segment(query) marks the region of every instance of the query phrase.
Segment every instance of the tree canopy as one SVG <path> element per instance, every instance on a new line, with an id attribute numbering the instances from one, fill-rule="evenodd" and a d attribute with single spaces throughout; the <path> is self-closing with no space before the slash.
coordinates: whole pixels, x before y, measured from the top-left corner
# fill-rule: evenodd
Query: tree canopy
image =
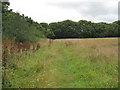
<path id="1" fill-rule="evenodd" d="M 18 13 L 16 13 L 11 10 L 8 10 L 8 6 L 3 4 L 2 17 L 2 19 L 3 23 L 2 21 L 3 31 L 3 38 L 6 37 L 10 39 L 13 39 L 11 38 L 16 37 L 16 40 L 19 41 L 23 42 L 27 40 L 32 41 L 30 42 L 34 42 L 40 39 L 41 38 L 45 37 L 43 33 L 43 29 L 41 25 L 36 22 L 34 22 L 31 18 L 27 17 L 23 16 L 25 15 L 21 15 Z"/>
<path id="2" fill-rule="evenodd" d="M 3 4 L 2 6 L 2 10 L 3 24 L 2 22 L 3 28 L 3 38 L 6 37 L 10 39 L 13 39 L 11 38 L 16 37 L 18 42 L 19 41 L 23 42 L 27 40 L 28 40 L 32 42 L 35 42 L 41 38 L 45 38 L 45 37 L 54 39 L 61 38 L 91 38 L 108 37 L 119 37 L 118 29 L 120 26 L 120 20 L 112 22 L 113 23 L 108 23 L 102 22 L 96 23 L 89 21 L 85 20 L 81 20 L 77 22 L 75 22 L 71 20 L 66 20 L 59 22 L 49 23 L 51 24 L 45 23 L 40 23 L 36 22 L 29 17 L 24 15 L 25 14 L 20 15 L 19 13 L 15 12 L 12 11 L 12 9 L 8 9 L 9 4 Z"/>

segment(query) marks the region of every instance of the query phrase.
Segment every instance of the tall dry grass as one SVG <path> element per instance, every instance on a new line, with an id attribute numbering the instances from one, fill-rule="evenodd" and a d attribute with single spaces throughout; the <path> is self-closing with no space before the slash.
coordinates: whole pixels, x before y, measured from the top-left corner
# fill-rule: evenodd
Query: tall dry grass
<path id="1" fill-rule="evenodd" d="M 57 39 L 52 41 L 51 46 L 49 46 L 49 40 L 44 40 L 39 42 L 40 44 L 40 50 L 30 54 L 30 56 L 26 55 L 26 56 L 20 58 L 17 62 L 15 58 L 13 64 L 14 71 L 13 69 L 9 69 L 11 73 L 7 76 L 6 82 L 10 82 L 12 86 L 10 87 L 21 87 L 25 88 L 29 87 L 36 88 L 34 87 L 41 88 L 90 88 L 95 88 L 93 87 L 101 88 L 106 88 L 117 87 L 118 78 L 118 74 L 117 70 L 118 66 L 117 64 L 118 58 L 118 39 L 114 38 L 110 39 L 105 38 L 107 39 L 101 38 L 103 39 Z M 37 44 L 35 42 L 35 49 L 37 48 Z M 6 84 L 3 86 L 8 87 L 9 84 Z"/>

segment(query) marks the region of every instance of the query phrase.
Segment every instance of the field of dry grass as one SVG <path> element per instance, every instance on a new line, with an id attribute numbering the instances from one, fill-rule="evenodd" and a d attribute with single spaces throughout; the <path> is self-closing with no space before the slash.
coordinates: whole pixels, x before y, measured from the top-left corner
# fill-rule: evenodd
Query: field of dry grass
<path id="1" fill-rule="evenodd" d="M 116 38 L 96 38 L 98 39 L 92 38 L 94 39 L 58 39 L 50 41 L 51 40 L 44 40 L 40 42 L 41 46 L 40 50 L 36 51 L 35 53 L 31 53 L 27 56 L 24 55 L 18 60 L 11 58 L 13 62 L 10 64 L 13 64 L 13 67 L 9 67 L 9 72 L 7 77 L 6 78 L 5 82 L 4 87 L 13 87 L 36 88 L 34 87 L 41 88 L 114 88 L 118 87 L 118 39 Z"/>

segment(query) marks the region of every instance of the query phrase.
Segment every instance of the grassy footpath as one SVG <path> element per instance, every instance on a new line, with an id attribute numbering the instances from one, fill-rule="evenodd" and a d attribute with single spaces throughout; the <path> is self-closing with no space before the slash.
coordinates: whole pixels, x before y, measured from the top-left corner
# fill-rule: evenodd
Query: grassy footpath
<path id="1" fill-rule="evenodd" d="M 6 87 L 19 88 L 17 87 L 26 88 L 76 88 L 109 88 L 118 87 L 118 56 L 117 52 L 118 48 L 117 39 L 113 38 L 115 39 L 108 39 L 78 40 L 69 40 L 69 44 L 68 46 L 64 43 L 68 41 L 64 40 L 60 41 L 55 40 L 49 48 L 47 44 L 42 45 L 41 49 L 33 53 L 30 52 L 26 57 L 23 52 L 19 60 L 17 58 L 20 54 L 19 55 L 15 55 L 9 59 L 10 63 L 11 66 L 9 68 L 7 72 L 7 76 L 5 78 L 4 86 L 2 87 Z"/>

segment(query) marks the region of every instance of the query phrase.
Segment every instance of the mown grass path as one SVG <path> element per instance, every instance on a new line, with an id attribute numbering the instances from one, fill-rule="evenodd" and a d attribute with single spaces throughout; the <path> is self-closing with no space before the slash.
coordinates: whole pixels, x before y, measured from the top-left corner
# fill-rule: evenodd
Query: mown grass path
<path id="1" fill-rule="evenodd" d="M 115 39 L 99 39 L 97 40 L 84 40 L 75 42 L 75 40 L 71 41 L 71 44 L 67 46 L 64 42 L 54 41 L 51 46 L 52 47 L 48 47 L 47 45 L 42 46 L 40 50 L 33 53 L 31 53 L 27 56 L 23 54 L 21 58 L 17 61 L 16 58 L 11 58 L 12 62 L 10 62 L 11 65 L 8 71 L 8 75 L 5 80 L 5 84 L 4 87 L 11 87 L 36 88 L 113 88 L 118 87 L 118 67 L 117 44 L 117 40 Z"/>

